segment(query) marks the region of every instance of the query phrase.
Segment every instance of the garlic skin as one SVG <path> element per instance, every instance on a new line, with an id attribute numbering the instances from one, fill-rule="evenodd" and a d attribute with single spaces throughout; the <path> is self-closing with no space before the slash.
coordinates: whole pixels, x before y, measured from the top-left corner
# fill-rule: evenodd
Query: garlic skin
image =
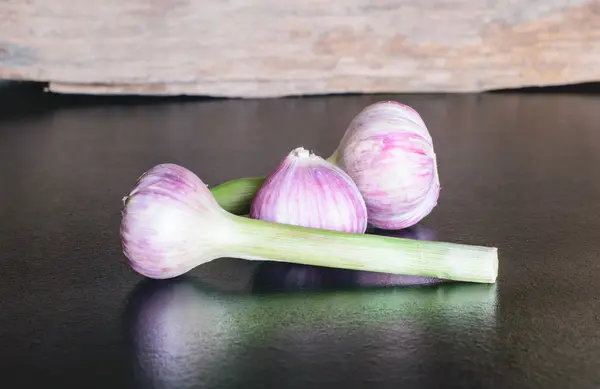
<path id="1" fill-rule="evenodd" d="M 353 119 L 345 133 L 339 146 L 329 160 L 346 171 L 356 184 L 362 194 L 367 206 L 370 224 L 377 228 L 389 230 L 397 230 L 415 225 L 428 215 L 437 204 L 440 188 L 436 156 L 434 151 L 432 139 L 424 122 L 418 112 L 406 105 L 391 101 L 381 101 L 368 106 Z"/>
<path id="2" fill-rule="evenodd" d="M 303 148 L 299 147 L 291 151 L 279 164 L 269 176 L 259 190 L 252 203 L 250 217 L 256 219 L 278 223 L 343 232 L 358 233 L 363 234 L 366 230 L 368 222 L 366 204 L 359 190 L 348 174 L 338 167 Z"/>

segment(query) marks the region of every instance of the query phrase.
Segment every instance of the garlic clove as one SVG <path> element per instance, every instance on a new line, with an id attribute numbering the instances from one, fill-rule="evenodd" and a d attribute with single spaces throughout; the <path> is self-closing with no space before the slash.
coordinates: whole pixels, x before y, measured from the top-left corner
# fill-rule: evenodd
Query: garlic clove
<path id="1" fill-rule="evenodd" d="M 303 148 L 299 147 L 291 151 L 279 164 L 268 177 L 258 192 L 252 203 L 250 217 L 271 222 L 344 232 L 359 233 L 365 233 L 367 226 L 367 210 L 365 202 L 356 185 L 347 173 L 340 168 Z"/>
<path id="2" fill-rule="evenodd" d="M 367 107 L 354 118 L 343 137 L 339 147 L 334 155 L 334 163 L 342 168 L 353 180 L 362 194 L 367 206 L 370 224 L 380 229 L 393 230 L 406 228 L 416 224 L 429 214 L 437 204 L 440 188 L 436 157 L 431 137 L 420 115 L 413 109 L 400 103 L 385 101 L 373 104 Z"/>

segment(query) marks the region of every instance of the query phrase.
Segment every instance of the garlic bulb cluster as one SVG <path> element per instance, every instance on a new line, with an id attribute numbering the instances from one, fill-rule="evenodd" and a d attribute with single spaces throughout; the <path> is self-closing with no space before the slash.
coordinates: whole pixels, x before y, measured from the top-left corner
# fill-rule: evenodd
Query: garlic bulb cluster
<path id="1" fill-rule="evenodd" d="M 368 223 L 377 228 L 387 230 L 400 230 L 417 224 L 431 212 L 437 204 L 440 188 L 436 156 L 428 129 L 419 113 L 409 106 L 393 101 L 382 101 L 367 106 L 352 120 L 336 150 L 327 160 L 347 173 L 363 196 L 368 212 Z M 218 203 L 226 210 L 235 214 L 243 214 L 250 207 L 253 198 L 265 180 L 257 177 L 230 181 L 210 189 Z"/>
<path id="2" fill-rule="evenodd" d="M 368 106 L 354 118 L 345 133 L 337 149 L 329 160 L 342 168 L 354 181 L 365 199 L 369 216 L 369 222 L 374 226 L 381 229 L 392 230 L 402 229 L 415 225 L 431 212 L 437 204 L 440 188 L 436 157 L 431 137 L 425 124 L 420 115 L 413 109 L 405 105 L 391 101 L 381 101 Z"/>
<path id="3" fill-rule="evenodd" d="M 365 233 L 367 226 L 367 211 L 365 202 L 360 192 L 350 177 L 341 169 L 303 148 L 299 147 L 293 150 L 286 156 L 266 179 L 252 202 L 250 217 L 256 219 L 279 223 L 344 232 L 359 233 Z"/>
<path id="4" fill-rule="evenodd" d="M 495 283 L 498 272 L 497 248 L 438 242 L 432 242 L 329 230 L 277 223 L 234 215 L 221 208 L 202 180 L 187 168 L 172 164 L 163 164 L 156 166 L 141 176 L 123 202 L 121 233 L 123 252 L 133 269 L 144 276 L 157 279 L 172 278 L 186 273 L 202 264 L 221 257 L 232 257 L 250 260 L 264 260 L 385 273 L 412 275 L 468 282 Z"/>

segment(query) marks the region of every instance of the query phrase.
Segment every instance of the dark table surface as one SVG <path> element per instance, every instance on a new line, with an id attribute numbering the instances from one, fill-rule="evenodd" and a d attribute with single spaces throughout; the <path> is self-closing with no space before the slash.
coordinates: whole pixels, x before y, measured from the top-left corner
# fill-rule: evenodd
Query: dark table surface
<path id="1" fill-rule="evenodd" d="M 600 325 L 597 282 L 600 278 L 600 95 L 491 93 L 483 95 L 340 96 L 270 100 L 146 99 L 44 95 L 39 85 L 10 85 L 0 88 L 0 375 L 0 388 L 118 388 L 330 388 L 367 387 L 390 388 L 600 388 Z M 332 152 L 351 118 L 370 102 L 392 98 L 409 104 L 421 112 L 432 134 L 438 156 L 442 190 L 438 208 L 417 227 L 396 235 L 499 247 L 500 275 L 496 286 L 468 284 L 420 285 L 420 279 L 224 258 L 202 266 L 179 280 L 148 282 L 128 268 L 121 253 L 118 233 L 122 198 L 142 172 L 157 163 L 174 162 L 189 167 L 211 186 L 235 177 L 265 175 L 290 149 L 302 145 L 326 157 Z"/>

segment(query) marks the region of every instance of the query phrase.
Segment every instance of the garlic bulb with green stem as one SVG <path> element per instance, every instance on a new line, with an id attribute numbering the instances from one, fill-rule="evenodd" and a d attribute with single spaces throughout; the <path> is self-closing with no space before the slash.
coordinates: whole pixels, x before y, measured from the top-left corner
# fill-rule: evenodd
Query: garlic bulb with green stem
<path id="1" fill-rule="evenodd" d="M 279 223 L 315 228 L 354 233 L 365 233 L 367 226 L 367 211 L 365 203 L 360 192 L 350 177 L 341 169 L 302 147 L 298 147 L 290 152 L 269 175 L 257 193 L 252 203 L 250 217 L 256 219 Z"/>
<path id="2" fill-rule="evenodd" d="M 163 279 L 180 276 L 205 263 L 221 257 L 232 257 L 250 260 L 268 260 L 347 269 L 422 276 L 451 280 L 481 283 L 495 283 L 498 271 L 497 248 L 438 242 L 430 242 L 310 228 L 264 221 L 234 215 L 221 208 L 205 184 L 190 170 L 176 164 L 161 164 L 150 169 L 138 179 L 135 186 L 123 200 L 122 218 L 120 233 L 123 252 L 134 270 L 149 278 Z"/>
<path id="3" fill-rule="evenodd" d="M 440 188 L 436 154 L 433 147 L 432 139 L 424 122 L 418 112 L 406 105 L 392 101 L 381 101 L 368 106 L 353 118 L 335 152 L 326 160 L 343 169 L 351 177 L 364 198 L 368 211 L 369 223 L 378 229 L 395 230 L 406 228 L 416 224 L 428 215 L 437 204 Z M 222 184 L 211 189 L 219 204 L 232 213 L 241 214 L 249 209 L 252 199 L 264 181 L 259 178 L 236 180 Z"/>

